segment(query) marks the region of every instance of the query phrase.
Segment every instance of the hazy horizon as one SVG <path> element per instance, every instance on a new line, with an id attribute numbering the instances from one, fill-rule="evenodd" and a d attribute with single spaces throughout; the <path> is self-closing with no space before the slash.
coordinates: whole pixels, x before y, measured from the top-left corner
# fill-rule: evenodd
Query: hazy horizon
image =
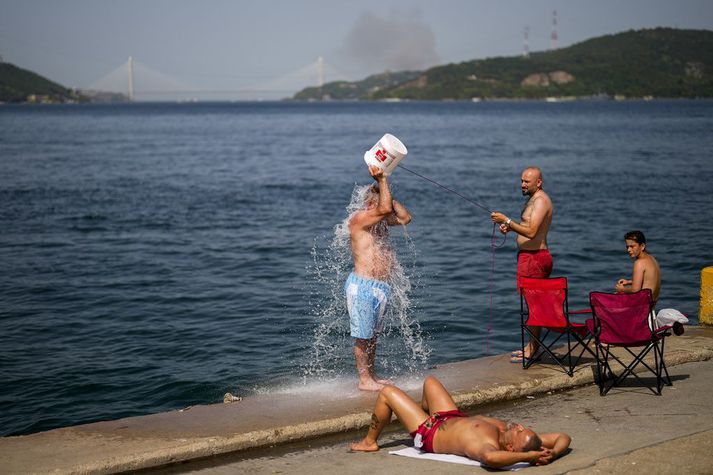
<path id="1" fill-rule="evenodd" d="M 36 72 L 67 87 L 103 89 L 126 93 L 128 89 L 127 58 L 134 58 L 134 88 L 137 100 L 195 98 L 203 100 L 250 100 L 287 98 L 304 87 L 317 85 L 319 80 L 318 57 L 324 58 L 324 81 L 355 80 L 387 70 L 422 70 L 436 65 L 500 56 L 521 55 L 526 27 L 530 52 L 550 50 L 553 14 L 557 10 L 557 47 L 565 47 L 595 37 L 635 29 L 662 27 L 713 29 L 713 1 L 687 0 L 675 3 L 639 0 L 624 2 L 605 0 L 598 2 L 555 0 L 527 1 L 444 0 L 438 3 L 425 0 L 406 0 L 349 2 L 345 0 L 263 1 L 129 0 L 120 2 L 83 0 L 0 0 L 0 55 L 5 61 Z"/>

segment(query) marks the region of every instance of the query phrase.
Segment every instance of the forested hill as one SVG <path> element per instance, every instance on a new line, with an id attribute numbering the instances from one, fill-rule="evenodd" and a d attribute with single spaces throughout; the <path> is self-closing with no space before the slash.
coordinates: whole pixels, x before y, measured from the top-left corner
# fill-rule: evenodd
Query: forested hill
<path id="1" fill-rule="evenodd" d="M 73 102 L 78 100 L 79 98 L 74 92 L 31 71 L 20 68 L 10 63 L 0 63 L 0 102 Z"/>
<path id="2" fill-rule="evenodd" d="M 657 28 L 626 32 L 594 38 L 568 47 L 552 51 L 532 53 L 527 57 L 499 57 L 438 66 L 419 73 L 409 72 L 410 77 L 396 84 L 387 84 L 365 88 L 362 81 L 351 83 L 329 83 L 321 88 L 308 88 L 295 95 L 294 99 L 360 99 L 469 100 L 473 98 L 491 99 L 498 98 L 529 99 L 602 96 L 639 98 L 644 97 L 678 98 L 713 97 L 713 31 Z M 355 97 L 353 91 L 365 91 Z"/>

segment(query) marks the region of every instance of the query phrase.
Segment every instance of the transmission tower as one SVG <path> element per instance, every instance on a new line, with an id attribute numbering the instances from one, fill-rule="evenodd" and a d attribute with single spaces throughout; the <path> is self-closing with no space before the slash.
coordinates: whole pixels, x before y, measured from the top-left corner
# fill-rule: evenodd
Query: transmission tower
<path id="1" fill-rule="evenodd" d="M 553 11 L 552 24 L 551 41 L 550 46 L 550 50 L 554 50 L 557 49 L 558 40 L 557 25 L 557 11 L 555 10 Z"/>
<path id="2" fill-rule="evenodd" d="M 523 31 L 523 50 L 522 54 L 523 58 L 529 58 L 529 27 L 526 26 Z"/>

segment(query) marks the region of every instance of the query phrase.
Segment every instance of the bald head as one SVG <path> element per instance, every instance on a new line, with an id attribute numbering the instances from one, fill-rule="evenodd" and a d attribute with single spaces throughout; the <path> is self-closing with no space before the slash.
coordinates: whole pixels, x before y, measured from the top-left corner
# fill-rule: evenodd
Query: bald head
<path id="1" fill-rule="evenodd" d="M 542 172 L 540 168 L 535 166 L 529 166 L 523 170 L 523 174 L 526 172 L 534 173 L 536 178 L 542 179 Z"/>
<path id="2" fill-rule="evenodd" d="M 541 168 L 532 166 L 524 169 L 521 176 L 521 187 L 523 196 L 532 196 L 542 188 L 543 181 Z"/>
<path id="3" fill-rule="evenodd" d="M 536 450 L 540 450 L 542 443 L 541 439 L 538 434 L 518 423 L 509 423 L 503 437 L 504 446 L 505 450 L 517 452 L 524 452 Z"/>

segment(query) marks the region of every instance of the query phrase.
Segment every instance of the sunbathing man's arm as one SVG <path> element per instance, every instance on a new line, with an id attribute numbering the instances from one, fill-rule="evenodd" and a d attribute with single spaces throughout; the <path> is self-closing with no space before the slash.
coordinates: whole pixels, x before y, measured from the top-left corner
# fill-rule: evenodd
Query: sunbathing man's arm
<path id="1" fill-rule="evenodd" d="M 550 454 L 538 460 L 537 464 L 547 464 L 561 455 L 569 446 L 571 442 L 571 439 L 569 435 L 565 433 L 549 433 L 540 435 L 543 447 L 550 450 Z"/>
<path id="2" fill-rule="evenodd" d="M 465 452 L 467 457 L 481 462 L 491 467 L 496 468 L 507 466 L 520 462 L 527 462 L 533 464 L 538 464 L 539 460 L 545 458 L 550 451 L 548 450 L 521 452 L 515 452 L 500 450 L 492 445 L 487 444 L 481 446 L 474 450 L 466 448 Z"/>

